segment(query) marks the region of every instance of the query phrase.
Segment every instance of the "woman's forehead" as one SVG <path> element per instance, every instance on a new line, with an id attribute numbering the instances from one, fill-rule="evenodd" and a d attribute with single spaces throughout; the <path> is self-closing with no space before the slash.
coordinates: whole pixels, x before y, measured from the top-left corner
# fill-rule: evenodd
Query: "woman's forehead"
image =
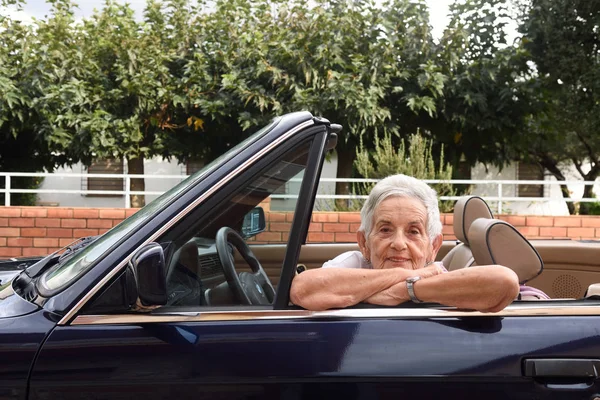
<path id="1" fill-rule="evenodd" d="M 374 222 L 401 219 L 410 222 L 417 222 L 426 223 L 427 217 L 426 206 L 418 199 L 407 197 L 389 197 L 381 202 L 377 207 L 374 214 Z"/>

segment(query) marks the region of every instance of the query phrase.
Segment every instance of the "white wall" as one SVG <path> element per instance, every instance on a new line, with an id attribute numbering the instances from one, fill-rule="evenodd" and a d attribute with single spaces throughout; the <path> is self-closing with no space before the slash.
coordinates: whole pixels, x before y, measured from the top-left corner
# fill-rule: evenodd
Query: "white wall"
<path id="1" fill-rule="evenodd" d="M 327 158 L 322 170 L 321 178 L 335 179 L 337 175 L 337 155 L 338 154 L 334 153 Z M 318 194 L 325 195 L 335 195 L 335 182 L 320 182 L 318 189 Z M 315 205 L 314 209 L 320 211 L 329 211 L 333 209 L 334 204 L 334 200 L 326 199 L 318 199 L 315 201 Z"/>
<path id="2" fill-rule="evenodd" d="M 545 202 L 533 201 L 503 202 L 502 209 L 502 214 L 539 215 L 552 215 L 556 216 L 565 215 L 569 215 L 567 204 L 564 200 L 558 184 L 544 185 L 544 197 L 551 198 Z M 471 169 L 471 178 L 474 180 L 482 179 L 491 180 L 517 180 L 517 170 L 516 163 L 508 166 L 501 171 L 495 167 L 489 167 L 486 169 L 482 164 Z M 498 197 L 498 185 L 488 184 L 490 185 L 474 185 L 473 195 Z M 566 166 L 561 169 L 568 181 L 582 180 L 581 176 L 573 166 Z M 567 186 L 571 192 L 574 199 L 581 199 L 583 196 L 584 184 L 571 184 Z M 502 195 L 509 197 L 517 197 L 517 185 L 503 185 Z M 543 180 L 553 182 L 557 182 L 556 178 L 547 172 Z M 493 212 L 498 214 L 498 206 L 497 202 L 489 202 Z M 595 183 L 594 188 L 595 193 L 600 194 L 600 185 Z M 587 166 L 588 171 L 591 167 Z"/>
<path id="3" fill-rule="evenodd" d="M 42 193 L 38 195 L 38 204 L 68 207 L 125 207 L 125 196 L 107 197 L 102 197 L 79 194 Z M 174 161 L 169 162 L 165 160 L 156 158 L 158 159 L 145 160 L 144 165 L 145 170 L 143 174 L 152 175 L 178 175 L 185 176 L 185 167 Z M 63 177 L 51 176 L 45 178 L 40 188 L 47 190 L 80 190 L 85 187 L 84 183 L 85 177 Z M 154 191 L 163 192 L 169 189 L 178 183 L 182 179 L 161 179 L 145 178 L 146 191 Z M 69 173 L 80 174 L 86 172 L 86 168 L 80 163 L 68 168 L 59 168 L 55 173 Z M 146 195 L 146 203 L 148 203 L 158 196 L 156 195 Z M 124 172 L 127 173 L 127 168 L 125 164 Z"/>
<path id="4" fill-rule="evenodd" d="M 125 207 L 125 196 L 111 197 L 101 197 L 77 194 L 43 193 L 38 195 L 38 204 L 67 207 Z M 173 161 L 172 162 L 157 158 L 144 161 L 145 175 L 180 175 L 182 179 L 159 179 L 145 178 L 146 191 L 164 192 L 179 183 L 186 175 L 185 166 Z M 51 176 L 45 178 L 40 188 L 46 190 L 80 190 L 85 187 L 82 180 L 86 177 L 63 177 Z M 323 165 L 322 178 L 335 178 L 337 169 L 337 159 L 335 155 Z M 59 168 L 55 173 L 71 173 L 78 174 L 87 172 L 85 168 L 81 163 L 68 168 Z M 322 182 L 319 187 L 319 193 L 326 194 L 335 194 L 335 182 Z M 146 195 L 146 205 L 155 198 L 159 195 Z M 287 210 L 285 204 L 275 205 L 274 209 Z M 325 202 L 321 202 L 321 208 L 327 209 Z M 124 170 L 127 174 L 126 164 Z M 291 203 L 295 204 L 295 200 Z"/>
<path id="5" fill-rule="evenodd" d="M 520 202 L 502 202 L 502 214 L 541 215 L 568 215 L 567 203 L 564 202 L 558 185 L 552 185 L 544 188 L 544 195 L 553 199 L 545 202 L 524 201 Z M 125 207 L 125 200 L 124 196 L 114 197 L 98 197 L 75 194 L 43 193 L 38 195 L 38 204 L 72 207 Z M 472 180 L 517 180 L 517 171 L 516 164 L 505 167 L 502 171 L 495 167 L 487 167 L 480 165 L 472 168 L 471 175 Z M 165 175 L 178 175 L 184 178 L 186 173 L 184 166 L 174 161 L 169 162 L 161 159 L 145 160 L 145 174 L 158 176 Z M 83 178 L 56 177 L 52 176 L 44 179 L 40 189 L 48 189 L 79 190 L 83 187 L 82 182 Z M 164 192 L 178 183 L 181 179 L 158 179 L 146 178 L 146 191 Z M 498 186 L 494 184 L 478 184 L 473 186 L 472 194 L 494 197 L 498 196 Z M 337 156 L 333 155 L 327 159 L 322 172 L 322 178 L 335 178 L 337 169 Z M 335 182 L 320 182 L 318 194 L 335 194 Z M 507 197 L 517 197 L 517 185 L 503 185 L 502 196 Z M 56 173 L 84 173 L 85 169 L 82 165 L 78 164 L 72 167 L 58 169 Z M 315 210 L 330 210 L 333 204 L 333 200 L 317 200 Z M 564 172 L 568 180 L 581 180 L 580 176 L 573 167 L 565 167 Z M 583 184 L 568 185 L 575 198 L 581 198 L 583 193 Z M 496 215 L 498 212 L 498 203 L 490 201 L 490 206 Z M 158 195 L 146 195 L 146 203 L 152 201 Z M 544 180 L 557 181 L 553 176 L 547 175 Z M 594 188 L 595 192 L 600 194 L 600 185 L 596 184 Z"/>

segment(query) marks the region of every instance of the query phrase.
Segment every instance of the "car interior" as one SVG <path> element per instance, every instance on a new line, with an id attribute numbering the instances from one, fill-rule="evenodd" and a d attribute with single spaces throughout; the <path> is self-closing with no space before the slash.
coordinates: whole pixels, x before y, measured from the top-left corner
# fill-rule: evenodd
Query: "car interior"
<path id="1" fill-rule="evenodd" d="M 453 225 L 457 241 L 445 241 L 437 257 L 437 261 L 443 261 L 449 270 L 477 265 L 499 264 L 514 269 L 519 277 L 521 283 L 542 291 L 554 300 L 594 298 L 600 297 L 600 270 L 599 243 L 573 240 L 527 240 L 510 223 L 494 218 L 488 206 L 482 198 L 475 196 L 466 196 L 457 201 L 454 211 L 454 220 Z M 344 243 L 330 244 L 308 243 L 302 247 L 299 264 L 307 268 L 318 268 L 325 262 L 344 252 L 358 249 L 357 243 Z M 276 245 L 261 245 L 253 249 L 274 284 L 277 283 L 280 265 L 274 260 L 281 256 L 281 249 Z M 523 297 L 521 300 L 540 300 L 537 296 Z M 477 219 L 482 220 L 474 224 Z"/>
<path id="2" fill-rule="evenodd" d="M 222 306 L 245 305 L 270 305 L 274 299 L 276 282 L 271 277 L 280 274 L 286 246 L 282 242 L 288 238 L 282 238 L 278 254 L 276 271 L 265 271 L 261 265 L 263 259 L 254 255 L 252 249 L 260 247 L 253 245 L 257 234 L 265 230 L 266 222 L 264 210 L 259 204 L 272 198 L 285 188 L 287 193 L 299 192 L 304 170 L 308 162 L 307 155 L 311 143 L 307 142 L 287 154 L 283 154 L 279 162 L 265 167 L 250 181 L 230 186 L 236 188 L 234 192 L 215 197 L 213 211 L 207 216 L 198 210 L 192 211 L 159 239 L 165 250 L 168 298 L 166 306 Z M 286 205 L 293 209 L 297 200 L 293 198 Z M 290 226 L 291 222 L 282 221 Z"/>
<path id="3" fill-rule="evenodd" d="M 543 291 L 553 300 L 580 299 L 600 295 L 600 289 L 600 263 L 595 256 L 598 250 L 597 245 L 568 240 L 536 241 L 530 242 L 507 222 L 494 218 L 484 200 L 476 196 L 468 196 L 458 200 L 454 213 L 454 226 L 458 241 L 445 241 L 438 257 L 451 270 L 478 265 L 500 264 L 513 269 L 517 274 L 521 283 Z M 286 249 L 286 244 L 257 244 L 253 235 L 265 227 L 265 215 L 261 206 L 250 209 L 232 228 L 226 227 L 226 232 L 220 233 L 211 226 L 202 231 L 205 236 L 194 236 L 173 252 L 167 274 L 169 293 L 168 306 L 205 306 L 266 305 L 272 303 L 275 290 L 277 286 Z M 325 262 L 346 251 L 359 250 L 356 243 L 325 244 L 309 243 L 302 246 L 299 262 L 300 269 L 318 268 Z M 540 300 L 539 296 L 534 294 L 517 299 L 523 301 Z M 220 216 L 215 216 L 213 221 L 221 221 Z M 254 229 L 248 224 L 254 220 Z"/>

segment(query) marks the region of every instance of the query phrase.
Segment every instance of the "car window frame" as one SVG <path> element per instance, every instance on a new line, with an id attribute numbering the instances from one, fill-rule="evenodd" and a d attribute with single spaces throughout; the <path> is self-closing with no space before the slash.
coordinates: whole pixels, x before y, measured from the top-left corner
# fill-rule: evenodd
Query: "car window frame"
<path id="1" fill-rule="evenodd" d="M 189 207 L 185 215 L 181 215 L 178 219 L 193 217 L 194 213 L 207 213 L 230 196 L 235 195 L 239 184 L 249 182 L 264 170 L 268 169 L 274 158 L 282 157 L 297 147 L 311 142 L 308 153 L 308 160 L 300 190 L 300 195 L 308 190 L 312 192 L 304 197 L 312 195 L 313 201 L 318 187 L 319 177 L 325 158 L 327 141 L 330 137 L 330 133 L 326 125 L 315 124 L 310 126 L 303 127 L 304 133 L 300 135 L 296 135 L 278 146 L 237 175 L 228 180 L 227 185 L 214 193 L 195 207 Z M 298 208 L 302 209 L 301 202 L 303 196 L 299 196 L 296 207 L 292 230 L 295 230 L 298 241 L 297 246 L 289 246 L 292 241 L 291 231 L 286 247 L 286 256 L 282 262 L 282 271 L 287 268 L 295 272 L 293 257 L 297 260 L 301 246 L 305 242 L 312 211 L 312 204 L 301 212 L 302 217 L 296 218 Z M 230 311 L 238 311 L 250 308 L 258 311 L 266 309 L 272 310 L 277 299 L 277 293 L 272 305 L 266 306 L 244 305 L 228 307 L 217 307 L 221 309 L 226 309 Z M 212 306 L 199 306 L 194 312 L 209 312 Z M 288 256 L 291 247 L 297 247 L 296 255 Z M 68 317 L 73 318 L 73 316 L 66 315 L 58 324 L 66 324 Z M 181 307 L 170 307 L 174 313 L 182 312 Z M 165 229 L 160 235 L 155 234 L 152 241 L 162 236 L 169 229 Z M 106 283 L 104 289 L 100 289 L 96 292 L 102 293 L 111 283 Z M 85 304 L 81 304 L 77 311 L 85 309 Z M 121 315 L 134 315 L 129 312 Z M 139 313 L 139 315 L 148 315 L 148 313 Z M 310 172 L 312 178 L 307 178 Z M 289 298 L 289 288 L 286 296 Z M 115 280 L 113 275 L 111 282 Z M 298 228 L 293 227 L 300 224 Z M 91 302 L 95 300 L 87 299 Z"/>
<path id="2" fill-rule="evenodd" d="M 49 297 L 53 296 L 69 287 L 88 271 L 94 267 L 104 256 L 108 252 L 112 251 L 130 235 L 132 231 L 146 223 L 148 218 L 156 214 L 159 210 L 169 206 L 175 198 L 190 190 L 197 182 L 205 178 L 217 169 L 219 164 L 223 164 L 232 159 L 253 143 L 258 141 L 274 129 L 282 121 L 281 116 L 272 119 L 269 123 L 214 160 L 167 191 L 130 217 L 123 221 L 63 264 L 58 263 L 43 273 L 37 281 L 36 288 L 42 297 Z M 53 275 L 58 276 L 75 268 L 75 273 L 67 280 L 54 287 L 48 284 Z M 91 260 L 86 260 L 86 255 L 95 254 Z"/>
<path id="3" fill-rule="evenodd" d="M 227 186 L 195 209 L 191 211 L 179 221 L 180 226 L 174 226 L 172 230 L 165 232 L 163 236 L 157 238 L 158 243 L 163 244 L 172 243 L 177 240 L 176 248 L 192 239 L 191 233 L 196 232 L 198 225 L 205 225 L 214 215 L 223 213 L 222 204 L 231 204 L 230 199 L 239 195 L 248 185 L 273 167 L 275 160 L 281 161 L 285 157 L 293 153 L 299 148 L 307 146 L 307 159 L 302 180 L 304 182 L 311 167 L 311 155 L 319 149 L 314 135 L 308 133 L 302 137 L 292 139 L 269 155 L 255 164 L 243 173 L 231 180 Z M 245 309 L 249 307 L 260 308 L 264 306 L 248 305 L 239 305 L 235 306 L 197 306 L 204 310 L 216 308 L 223 308 L 228 309 L 232 307 L 239 309 Z M 297 212 L 298 206 L 302 200 L 302 194 L 306 189 L 301 185 L 295 207 L 294 216 Z M 288 253 L 290 246 L 292 233 L 285 244 Z M 317 126 L 308 129 L 324 130 Z M 280 271 L 284 270 L 283 259 Z M 167 306 L 174 309 L 180 306 Z M 170 264 L 174 260 L 169 260 L 166 264 Z M 292 222 L 292 232 L 295 224 Z M 266 308 L 273 308 L 272 304 Z M 251 247 L 255 245 L 250 243 Z"/>

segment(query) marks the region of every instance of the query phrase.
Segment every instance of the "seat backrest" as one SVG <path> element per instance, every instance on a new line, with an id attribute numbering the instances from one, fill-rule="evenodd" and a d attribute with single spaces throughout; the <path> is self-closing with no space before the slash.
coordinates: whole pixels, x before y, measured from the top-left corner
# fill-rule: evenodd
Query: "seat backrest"
<path id="1" fill-rule="evenodd" d="M 191 241 L 184 244 L 179 251 L 179 261 L 182 265 L 188 269 L 190 273 L 196 276 L 200 279 L 201 277 L 201 267 L 199 259 L 198 246 L 195 242 Z"/>
<path id="2" fill-rule="evenodd" d="M 474 259 L 470 247 L 467 233 L 473 221 L 479 218 L 493 218 L 493 215 L 488 205 L 481 197 L 475 196 L 467 196 L 459 198 L 454 207 L 453 222 L 453 227 L 454 233 L 458 241 L 463 242 L 458 244 L 449 252 L 445 256 L 442 260 L 442 262 L 448 271 L 469 267 L 474 264 Z"/>
<path id="3" fill-rule="evenodd" d="M 584 294 L 584 298 L 593 299 L 600 299 L 600 283 L 596 283 L 589 285 L 587 290 Z"/>
<path id="4" fill-rule="evenodd" d="M 168 305 L 192 306 L 203 305 L 205 302 L 201 266 L 198 247 L 199 246 L 192 240 L 183 245 L 173 253 L 167 269 L 166 281 L 169 294 Z"/>
<path id="5" fill-rule="evenodd" d="M 539 275 L 543 270 L 543 262 L 538 252 L 524 236 L 515 228 L 507 222 L 495 219 L 479 218 L 472 223 L 468 233 L 470 247 L 477 265 L 501 265 L 510 268 L 517 274 L 521 285 Z"/>

